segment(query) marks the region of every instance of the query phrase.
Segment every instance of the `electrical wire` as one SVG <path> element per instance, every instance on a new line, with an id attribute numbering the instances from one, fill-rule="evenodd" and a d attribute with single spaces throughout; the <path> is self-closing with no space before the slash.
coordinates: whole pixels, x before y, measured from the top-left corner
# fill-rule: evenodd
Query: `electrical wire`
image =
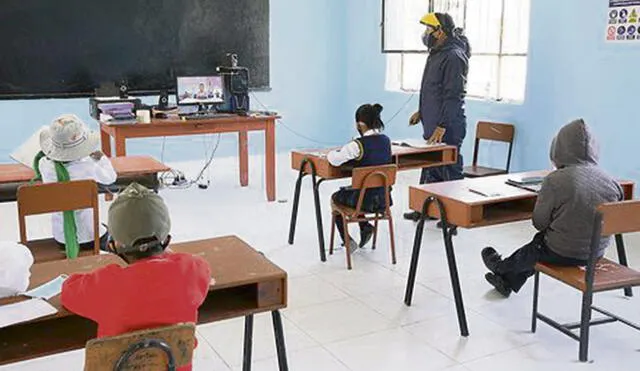
<path id="1" fill-rule="evenodd" d="M 281 118 L 279 121 L 280 125 L 288 131 L 299 137 L 314 143 L 324 145 L 340 145 L 340 143 L 332 143 L 320 141 L 302 134 L 289 127 Z M 416 93 L 412 93 L 396 112 L 395 112 L 387 122 L 389 124 L 404 110 L 417 94 Z M 265 111 L 270 109 L 260 101 L 257 97 L 255 93 L 251 92 L 252 97 Z"/>
<path id="2" fill-rule="evenodd" d="M 164 187 L 176 189 L 185 189 L 189 188 L 198 182 L 202 177 L 205 171 L 209 168 L 213 161 L 215 154 L 219 147 L 221 139 L 221 135 L 220 132 L 217 136 L 217 140 L 215 146 L 212 148 L 211 153 L 207 160 L 205 164 L 201 169 L 196 177 L 192 180 L 187 180 L 183 172 L 179 170 L 173 169 L 160 175 L 160 179 L 161 183 Z M 212 145 L 213 147 L 213 140 Z"/>

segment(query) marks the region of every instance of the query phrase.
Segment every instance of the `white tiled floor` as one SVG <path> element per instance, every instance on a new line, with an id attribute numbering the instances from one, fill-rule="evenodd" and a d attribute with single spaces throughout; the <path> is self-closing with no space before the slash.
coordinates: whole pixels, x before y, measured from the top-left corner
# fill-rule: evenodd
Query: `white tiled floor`
<path id="1" fill-rule="evenodd" d="M 308 179 L 304 184 L 295 243 L 289 247 L 287 240 L 293 185 L 297 174 L 289 169 L 288 154 L 278 158 L 278 203 L 265 203 L 263 157 L 250 157 L 250 187 L 242 188 L 238 186 L 237 159 L 219 159 L 214 162 L 210 189 L 162 190 L 172 212 L 174 241 L 236 234 L 261 251 L 289 273 L 289 308 L 283 311 L 288 357 L 291 370 L 317 371 L 436 370 L 458 371 L 543 370 L 637 370 L 640 363 L 640 334 L 617 323 L 593 328 L 590 357 L 595 361 L 584 365 L 576 362 L 577 343 L 541 323 L 536 334 L 530 334 L 531 283 L 507 300 L 501 299 L 483 280 L 485 270 L 479 256 L 481 246 L 492 245 L 507 254 L 530 239 L 533 231 L 527 222 L 473 230 L 461 230 L 455 244 L 471 335 L 467 339 L 459 337 L 441 234 L 433 222 L 427 225 L 412 308 L 403 304 L 404 289 L 413 240 L 414 224 L 401 219 L 407 200 L 407 185 L 417 183 L 417 172 L 402 173 L 393 192 L 398 265 L 391 265 L 386 225 L 382 227 L 377 250 L 364 249 L 353 256 L 354 270 L 346 271 L 344 251 L 340 249 L 323 264 L 319 260 L 311 192 Z M 194 370 L 241 370 L 243 320 L 232 320 L 198 327 L 199 346 L 194 357 Z M 540 308 L 548 314 L 571 322 L 579 318 L 580 295 L 543 277 Z M 270 315 L 256 316 L 254 340 L 254 370 L 278 370 Z M 82 370 L 84 353 L 77 351 L 0 367 L 0 371 Z M 639 298 L 625 299 L 619 292 L 597 295 L 596 303 L 640 322 Z M 15 204 L 0 204 L 2 239 L 16 240 L 18 232 Z M 329 236 L 329 195 L 345 181 L 324 183 L 321 187 L 327 244 Z M 49 234 L 48 218 L 35 217 L 30 223 L 29 232 L 35 237 Z M 640 253 L 631 247 L 640 243 L 640 237 L 627 236 L 631 264 L 640 265 Z M 195 174 L 201 163 L 175 164 L 189 174 Z M 106 216 L 107 205 L 103 203 L 101 213 Z"/>

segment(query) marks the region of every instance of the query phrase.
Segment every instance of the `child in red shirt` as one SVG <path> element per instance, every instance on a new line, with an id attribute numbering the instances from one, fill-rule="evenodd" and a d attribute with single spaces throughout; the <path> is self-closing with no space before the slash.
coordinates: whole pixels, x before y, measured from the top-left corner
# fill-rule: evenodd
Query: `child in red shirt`
<path id="1" fill-rule="evenodd" d="M 73 274 L 64 282 L 61 299 L 63 306 L 72 312 L 95 321 L 98 325 L 98 337 L 107 337 L 138 330 L 188 322 L 197 323 L 198 308 L 206 297 L 211 280 L 210 268 L 205 260 L 190 254 L 165 252 L 170 240 L 170 221 L 168 209 L 161 197 L 135 182 L 125 189 L 112 204 L 109 210 L 109 231 L 113 240 L 109 245 L 111 250 L 130 264 L 125 267 L 110 265 L 86 274 Z M 178 370 L 185 371 L 191 370 L 191 364 Z"/>

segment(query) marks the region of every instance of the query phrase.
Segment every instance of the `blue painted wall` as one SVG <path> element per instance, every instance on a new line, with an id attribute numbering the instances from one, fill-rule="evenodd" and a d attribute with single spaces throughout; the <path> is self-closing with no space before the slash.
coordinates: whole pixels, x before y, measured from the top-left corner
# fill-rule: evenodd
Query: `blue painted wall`
<path id="1" fill-rule="evenodd" d="M 278 111 L 283 117 L 284 126 L 277 127 L 277 148 L 282 151 L 294 147 L 319 145 L 293 134 L 290 129 L 322 143 L 335 142 L 335 132 L 328 127 L 345 120 L 345 108 L 346 93 L 343 88 L 345 43 L 342 26 L 346 15 L 341 1 L 331 0 L 305 1 L 291 0 L 271 0 L 271 91 L 252 96 L 252 109 L 264 109 L 258 101 L 270 109 Z M 56 116 L 63 113 L 76 113 L 97 130 L 97 125 L 88 114 L 88 99 L 56 99 L 47 100 L 0 101 L 0 126 L 4 134 L 0 137 L 0 162 L 7 162 L 9 153 L 41 126 L 47 124 Z M 165 161 L 200 159 L 205 155 L 201 137 L 173 137 L 166 140 Z M 162 139 L 129 140 L 127 147 L 129 154 L 150 154 L 160 158 Z M 234 134 L 223 135 L 217 156 L 235 156 L 237 152 L 237 138 Z M 250 153 L 263 153 L 264 142 L 262 134 L 252 134 L 249 139 Z M 149 103 L 157 102 L 156 96 L 144 99 Z"/>
<path id="2" fill-rule="evenodd" d="M 590 0 L 531 0 L 531 33 L 526 101 L 519 105 L 468 100 L 467 104 L 469 129 L 463 152 L 470 161 L 475 122 L 481 119 L 512 122 L 517 126 L 513 165 L 514 170 L 545 168 L 549 165 L 547 150 L 550 139 L 561 125 L 576 117 L 584 117 L 593 128 L 601 143 L 603 165 L 615 175 L 640 181 L 640 169 L 634 155 L 640 133 L 640 120 L 636 100 L 640 77 L 637 71 L 640 58 L 640 44 L 622 45 L 605 43 L 606 1 Z M 389 134 L 394 137 L 420 136 L 419 129 L 407 127 L 407 118 L 417 107 L 417 96 L 385 91 L 385 56 L 380 53 L 380 0 L 321 0 L 315 1 L 271 0 L 271 92 L 257 94 L 251 103 L 255 109 L 262 109 L 257 100 L 282 114 L 284 124 L 277 128 L 277 147 L 282 151 L 301 146 L 308 147 L 341 143 L 353 135 L 353 112 L 360 103 L 377 102 L 384 104 Z M 87 100 L 0 101 L 2 136 L 0 140 L 0 160 L 8 161 L 7 154 L 40 126 L 49 122 L 56 114 L 75 112 L 89 121 Z M 165 160 L 172 161 L 201 158 L 204 151 L 199 137 L 167 138 Z M 130 153 L 145 153 L 160 156 L 161 139 L 131 141 L 128 146 Z M 236 154 L 236 137 L 224 135 L 218 154 L 222 156 Z M 249 145 L 252 153 L 261 153 L 263 146 L 262 135 L 250 135 Z M 500 148 L 491 147 L 487 161 L 497 164 L 501 162 Z M 388 120 L 410 99 L 409 103 L 393 121 Z M 312 139 L 308 140 L 293 134 L 290 129 Z"/>
<path id="3" fill-rule="evenodd" d="M 469 130 L 462 152 L 470 163 L 472 150 L 475 124 L 479 119 L 512 122 L 517 125 L 513 164 L 515 171 L 549 167 L 548 152 L 549 141 L 560 126 L 574 118 L 582 117 L 591 125 L 599 140 L 602 154 L 601 164 L 616 176 L 640 180 L 640 161 L 636 159 L 638 140 L 640 136 L 640 117 L 637 100 L 640 75 L 637 71 L 640 64 L 640 44 L 607 44 L 604 40 L 608 2 L 595 0 L 531 0 L 531 33 L 526 98 L 522 105 L 467 100 L 467 111 Z M 380 52 L 380 1 L 362 0 L 349 0 L 347 7 L 347 44 L 348 104 L 352 107 L 363 101 L 377 101 L 383 104 L 388 118 L 404 105 L 411 95 L 384 91 L 386 60 Z M 418 99 L 416 95 L 407 107 L 388 126 L 388 133 L 395 137 L 420 136 L 420 130 L 407 127 L 408 116 L 417 109 Z M 496 154 L 489 162 L 500 163 L 499 148 L 493 147 L 487 153 Z"/>

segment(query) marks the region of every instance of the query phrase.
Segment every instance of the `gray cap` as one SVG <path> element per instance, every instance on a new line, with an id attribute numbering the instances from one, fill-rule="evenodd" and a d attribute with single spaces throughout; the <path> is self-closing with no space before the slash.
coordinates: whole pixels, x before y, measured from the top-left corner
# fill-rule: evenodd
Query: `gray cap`
<path id="1" fill-rule="evenodd" d="M 141 239 L 156 237 L 162 243 L 169 235 L 170 229 L 170 218 L 168 209 L 162 198 L 152 191 L 137 183 L 132 183 L 123 191 L 118 196 L 113 202 L 109 209 L 108 220 L 109 232 L 114 240 L 127 247 L 132 247 L 135 242 Z"/>

